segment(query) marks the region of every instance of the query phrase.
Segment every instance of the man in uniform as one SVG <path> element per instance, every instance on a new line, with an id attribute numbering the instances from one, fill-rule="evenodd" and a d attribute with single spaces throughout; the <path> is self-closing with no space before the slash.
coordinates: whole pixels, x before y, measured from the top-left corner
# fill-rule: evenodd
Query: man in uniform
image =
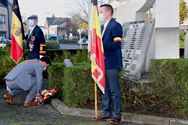
<path id="1" fill-rule="evenodd" d="M 35 104 L 33 99 L 38 94 L 41 89 L 43 76 L 42 75 L 43 70 L 45 70 L 51 63 L 50 59 L 47 57 L 43 57 L 39 60 L 26 60 L 19 64 L 15 67 L 6 75 L 4 79 L 5 79 L 8 92 L 8 93 L 4 95 L 4 99 L 5 98 L 7 103 L 12 104 L 13 104 L 13 97 L 19 94 L 23 91 L 27 91 L 28 93 L 24 103 L 24 106 L 32 106 Z"/>
<path id="2" fill-rule="evenodd" d="M 100 10 L 101 21 L 103 22 L 102 29 L 102 38 L 104 50 L 105 62 L 106 85 L 105 93 L 102 97 L 103 111 L 99 118 L 99 120 L 106 120 L 110 121 L 110 123 L 118 124 L 121 120 L 121 99 L 120 88 L 118 79 L 118 75 L 120 70 L 122 66 L 122 59 L 121 46 L 122 32 L 122 28 L 121 24 L 116 21 L 116 20 L 112 18 L 113 14 L 113 10 L 112 6 L 108 4 L 103 4 L 105 5 L 101 5 Z M 112 111 L 111 106 L 113 103 L 113 107 L 114 111 Z M 112 98 L 112 103 L 111 101 Z"/>
<path id="3" fill-rule="evenodd" d="M 46 55 L 46 45 L 44 36 L 42 31 L 38 25 L 37 26 L 38 22 L 38 18 L 37 15 L 33 15 L 29 17 L 28 16 L 29 28 L 29 29 L 26 35 L 27 43 L 28 49 L 29 47 L 28 55 L 28 59 L 39 59 L 44 56 Z"/>

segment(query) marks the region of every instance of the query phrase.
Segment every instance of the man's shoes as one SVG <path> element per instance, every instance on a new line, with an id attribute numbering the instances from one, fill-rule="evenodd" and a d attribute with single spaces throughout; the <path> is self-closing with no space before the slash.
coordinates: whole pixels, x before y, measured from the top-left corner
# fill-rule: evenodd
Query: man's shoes
<path id="1" fill-rule="evenodd" d="M 24 102 L 24 106 L 27 107 L 32 106 L 36 106 L 38 104 L 32 100 L 27 100 L 25 101 Z"/>
<path id="2" fill-rule="evenodd" d="M 121 118 L 119 118 L 111 117 L 111 118 L 107 120 L 110 124 L 115 125 L 119 125 L 121 121 Z"/>
<path id="3" fill-rule="evenodd" d="M 107 121 L 110 117 L 100 115 L 101 116 L 97 116 L 99 117 L 95 119 L 98 121 Z"/>
<path id="4" fill-rule="evenodd" d="M 13 100 L 13 96 L 8 93 L 6 94 L 4 94 L 3 97 L 6 101 L 8 103 L 12 105 L 13 103 L 14 105 Z"/>

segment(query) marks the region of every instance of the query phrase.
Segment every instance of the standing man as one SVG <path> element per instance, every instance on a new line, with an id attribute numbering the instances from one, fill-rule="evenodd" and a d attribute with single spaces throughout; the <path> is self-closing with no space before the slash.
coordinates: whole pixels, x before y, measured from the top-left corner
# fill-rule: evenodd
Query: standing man
<path id="1" fill-rule="evenodd" d="M 46 45 L 44 36 L 42 31 L 38 25 L 37 26 L 38 22 L 38 18 L 37 15 L 33 15 L 29 17 L 28 18 L 29 26 L 29 30 L 26 36 L 27 41 L 27 45 L 29 49 L 28 55 L 28 59 L 39 59 L 44 56 L 46 55 Z"/>
<path id="2" fill-rule="evenodd" d="M 43 76 L 42 75 L 43 70 L 45 70 L 51 63 L 50 59 L 47 57 L 43 57 L 39 60 L 27 60 L 19 64 L 15 67 L 6 75 L 4 79 L 5 79 L 8 92 L 8 93 L 4 95 L 4 99 L 5 98 L 7 103 L 12 104 L 13 104 L 13 97 L 19 94 L 23 91 L 27 91 L 28 93 L 24 103 L 24 106 L 32 106 L 35 104 L 33 99 L 37 96 L 37 95 L 41 89 Z"/>
<path id="3" fill-rule="evenodd" d="M 108 4 L 105 4 L 100 6 L 100 15 L 103 23 L 102 28 L 102 38 L 104 50 L 105 62 L 106 85 L 106 87 L 105 93 L 102 97 L 103 111 L 99 118 L 99 120 L 107 120 L 111 123 L 118 124 L 121 120 L 121 98 L 119 82 L 118 77 L 119 72 L 122 66 L 122 59 L 121 46 L 122 32 L 122 28 L 121 24 L 116 21 L 112 18 L 113 14 L 113 10 L 112 6 Z M 111 106 L 112 104 L 113 106 L 114 111 L 112 111 Z M 113 103 L 110 102 L 111 98 Z"/>

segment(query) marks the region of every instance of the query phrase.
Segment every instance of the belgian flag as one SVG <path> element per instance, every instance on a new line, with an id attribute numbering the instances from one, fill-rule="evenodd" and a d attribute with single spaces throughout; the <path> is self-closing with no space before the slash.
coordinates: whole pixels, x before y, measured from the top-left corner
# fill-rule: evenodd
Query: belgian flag
<path id="1" fill-rule="evenodd" d="M 18 0 L 13 0 L 12 13 L 12 18 L 11 33 L 11 56 L 14 62 L 17 63 L 18 63 L 23 55 L 23 44 L 24 32 L 22 20 L 19 7 L 18 2 Z"/>
<path id="2" fill-rule="evenodd" d="M 104 94 L 105 92 L 105 69 L 104 56 L 104 52 L 102 40 L 101 27 L 100 19 L 98 9 L 98 1 L 96 0 L 91 0 L 91 6 L 90 23 L 90 41 L 91 39 L 90 48 L 91 67 L 92 73 L 92 77 L 97 84 L 100 89 Z"/>

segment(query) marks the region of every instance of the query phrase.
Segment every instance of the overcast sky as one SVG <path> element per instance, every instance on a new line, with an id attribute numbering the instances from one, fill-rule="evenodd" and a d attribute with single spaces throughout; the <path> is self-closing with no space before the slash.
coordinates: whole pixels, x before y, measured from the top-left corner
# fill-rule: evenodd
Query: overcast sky
<path id="1" fill-rule="evenodd" d="M 45 17 L 50 17 L 54 14 L 57 17 L 69 17 L 72 12 L 74 12 L 78 11 L 78 7 L 77 2 L 82 0 L 19 0 L 20 11 L 21 11 L 22 16 L 26 17 L 26 18 L 30 15 L 34 14 L 38 15 L 39 19 L 39 25 L 44 25 Z"/>

